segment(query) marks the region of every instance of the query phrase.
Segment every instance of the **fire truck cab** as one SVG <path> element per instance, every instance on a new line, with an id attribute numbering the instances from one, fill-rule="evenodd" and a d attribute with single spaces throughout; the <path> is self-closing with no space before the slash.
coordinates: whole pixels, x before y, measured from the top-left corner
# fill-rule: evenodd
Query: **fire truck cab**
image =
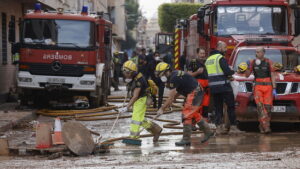
<path id="1" fill-rule="evenodd" d="M 189 28 L 191 33 L 196 29 L 199 35 L 196 43 L 205 48 L 206 48 L 208 53 L 212 50 L 215 49 L 218 41 L 224 41 L 228 47 L 226 58 L 228 59 L 238 42 L 231 37 L 233 35 L 262 35 L 266 36 L 275 35 L 288 36 L 292 35 L 292 20 L 290 19 L 292 15 L 292 9 L 289 5 L 287 0 L 270 0 L 266 1 L 256 0 L 214 0 L 212 3 L 204 6 L 199 9 L 197 15 L 192 16 L 189 20 L 190 24 Z M 298 15 L 295 15 L 296 21 L 295 26 L 295 35 L 298 36 L 299 22 Z M 191 55 L 195 54 L 196 49 L 193 48 L 187 51 Z"/>
<path id="2" fill-rule="evenodd" d="M 66 12 L 62 9 L 46 12 L 42 11 L 39 4 L 37 4 L 34 11 L 30 11 L 26 13 L 21 24 L 21 39 L 19 44 L 20 48 L 19 53 L 20 53 L 19 68 L 17 79 L 17 84 L 19 91 L 22 104 L 27 104 L 31 101 L 36 102 L 40 102 L 44 99 L 49 100 L 53 99 L 58 100 L 63 97 L 68 96 L 75 96 L 79 95 L 88 97 L 91 107 L 97 107 L 106 102 L 107 92 L 109 89 L 109 75 L 111 63 L 111 33 L 112 25 L 110 21 L 106 20 L 98 13 L 93 14 L 89 13 L 87 7 L 84 6 L 81 13 L 75 12 Z"/>

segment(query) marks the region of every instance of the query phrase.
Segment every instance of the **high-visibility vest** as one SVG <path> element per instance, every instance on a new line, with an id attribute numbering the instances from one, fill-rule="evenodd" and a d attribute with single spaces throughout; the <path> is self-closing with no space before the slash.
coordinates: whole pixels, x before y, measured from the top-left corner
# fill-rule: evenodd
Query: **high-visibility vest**
<path id="1" fill-rule="evenodd" d="M 220 60 L 223 56 L 220 54 L 215 54 L 209 57 L 208 58 L 205 63 L 206 68 L 208 73 L 208 79 L 210 88 L 211 87 L 220 87 L 224 85 L 229 82 L 225 76 L 223 71 L 221 67 L 219 62 Z"/>
<path id="2" fill-rule="evenodd" d="M 130 59 L 132 61 L 137 65 L 138 65 L 139 60 L 138 62 L 139 58 L 138 60 L 138 56 L 135 56 Z"/>

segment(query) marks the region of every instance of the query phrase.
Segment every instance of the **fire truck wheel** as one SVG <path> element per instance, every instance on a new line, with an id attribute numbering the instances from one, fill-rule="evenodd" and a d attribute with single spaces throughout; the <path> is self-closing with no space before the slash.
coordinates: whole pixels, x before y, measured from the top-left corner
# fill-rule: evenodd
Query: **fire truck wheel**
<path id="1" fill-rule="evenodd" d="M 28 101 L 29 101 L 26 97 L 22 96 L 20 96 L 20 105 L 23 106 L 28 106 Z"/>
<path id="2" fill-rule="evenodd" d="M 29 105 L 29 101 L 33 100 L 32 99 L 32 96 L 30 91 L 26 90 L 22 90 L 22 92 L 21 90 L 19 94 L 20 106 L 27 106 Z"/>
<path id="3" fill-rule="evenodd" d="M 107 102 L 107 89 L 109 89 L 108 86 L 108 77 L 105 73 L 102 78 L 101 85 L 102 86 L 97 86 L 96 89 L 95 96 L 91 96 L 89 97 L 90 107 L 92 108 L 96 108 L 106 104 Z"/>
<path id="4" fill-rule="evenodd" d="M 37 94 L 32 97 L 34 97 L 33 100 L 34 106 L 38 108 L 45 108 L 49 106 L 49 99 L 46 97 L 42 97 L 41 95 Z"/>
<path id="5" fill-rule="evenodd" d="M 89 96 L 88 100 L 89 99 L 90 108 L 96 108 L 100 106 L 100 102 L 98 97 L 96 96 Z M 98 90 L 97 88 L 96 90 Z"/>

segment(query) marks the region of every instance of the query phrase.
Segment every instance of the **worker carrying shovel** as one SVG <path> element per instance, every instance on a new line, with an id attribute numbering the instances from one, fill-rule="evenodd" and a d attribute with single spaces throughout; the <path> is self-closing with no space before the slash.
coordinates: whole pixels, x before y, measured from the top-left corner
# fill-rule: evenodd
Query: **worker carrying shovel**
<path id="1" fill-rule="evenodd" d="M 159 138 L 162 128 L 158 125 L 152 121 L 145 120 L 145 116 L 147 105 L 148 84 L 146 80 L 141 73 L 138 73 L 137 66 L 133 61 L 129 60 L 124 63 L 122 69 L 128 89 L 128 94 L 132 96 L 129 102 L 126 107 L 119 108 L 118 110 L 120 113 L 124 113 L 128 111 L 131 106 L 133 106 L 133 110 L 131 122 L 130 127 L 130 134 L 129 138 L 124 139 L 122 142 L 126 144 L 141 145 L 141 140 L 139 139 L 140 135 L 140 127 L 144 128 L 149 132 L 153 134 L 153 142 L 157 142 Z"/>
<path id="2" fill-rule="evenodd" d="M 164 83 L 168 83 L 170 88 L 169 97 L 160 109 L 158 110 L 157 115 L 163 114 L 164 110 L 171 105 L 174 100 L 180 95 L 186 96 L 186 100 L 182 111 L 183 131 L 183 137 L 181 141 L 175 143 L 176 146 L 190 146 L 191 144 L 192 121 L 195 120 L 200 129 L 204 132 L 204 137 L 201 141 L 202 143 L 208 141 L 214 134 L 209 127 L 207 123 L 198 112 L 203 98 L 204 91 L 200 89 L 200 87 L 196 79 L 190 75 L 182 71 L 176 70 L 172 72 L 169 64 L 162 62 L 157 65 L 155 70 L 156 76 L 161 78 Z"/>

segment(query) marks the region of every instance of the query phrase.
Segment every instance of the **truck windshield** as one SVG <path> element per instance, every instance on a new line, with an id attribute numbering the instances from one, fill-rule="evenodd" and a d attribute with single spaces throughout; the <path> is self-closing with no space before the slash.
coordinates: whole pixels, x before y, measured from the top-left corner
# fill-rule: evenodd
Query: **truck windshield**
<path id="1" fill-rule="evenodd" d="M 280 63 L 283 65 L 283 69 L 286 70 L 291 70 L 296 66 L 300 64 L 300 58 L 299 53 L 298 53 L 294 50 L 274 49 L 266 49 L 265 57 L 270 59 L 274 63 Z M 247 61 L 255 59 L 256 51 L 255 49 L 244 49 L 246 50 L 241 50 L 238 52 L 236 60 L 233 68 L 236 71 L 239 64 L 243 62 L 247 62 Z"/>
<path id="2" fill-rule="evenodd" d="M 217 8 L 217 15 L 215 15 L 214 34 L 220 36 L 227 36 L 237 34 L 262 34 L 279 35 L 283 35 L 287 34 L 287 13 L 285 7 L 273 6 L 274 7 L 268 6 L 221 6 Z"/>
<path id="3" fill-rule="evenodd" d="M 170 45 L 171 44 L 173 40 L 172 35 L 166 34 L 160 34 L 156 35 L 158 36 L 158 44 Z"/>
<path id="4" fill-rule="evenodd" d="M 22 42 L 25 44 L 33 44 L 54 45 L 60 47 L 77 47 L 84 48 L 93 47 L 95 42 L 94 41 L 94 28 L 93 30 L 92 22 L 88 21 L 64 20 L 42 19 L 28 19 L 24 21 L 23 34 L 23 38 Z"/>

